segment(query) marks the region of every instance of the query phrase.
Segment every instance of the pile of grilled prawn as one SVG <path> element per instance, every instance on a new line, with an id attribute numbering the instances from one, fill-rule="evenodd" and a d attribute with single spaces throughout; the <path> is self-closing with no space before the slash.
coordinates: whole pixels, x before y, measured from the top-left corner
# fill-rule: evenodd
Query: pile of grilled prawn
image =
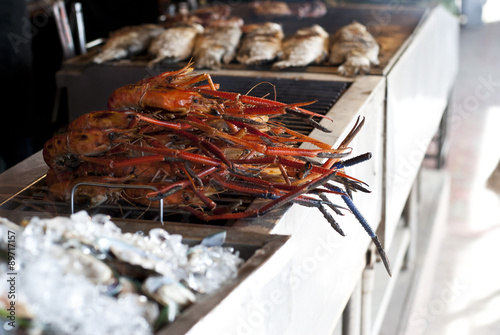
<path id="1" fill-rule="evenodd" d="M 322 131 L 327 131 L 330 118 L 309 111 L 305 107 L 313 102 L 287 104 L 269 99 L 220 90 L 209 75 L 193 73 L 193 66 L 189 65 L 179 70 L 165 73 L 116 89 L 108 99 L 108 110 L 91 112 L 81 116 L 70 124 L 66 133 L 55 136 L 44 145 L 43 156 L 49 168 L 46 179 L 51 200 L 68 202 L 74 185 L 83 182 L 113 184 L 117 187 L 87 185 L 76 188 L 75 201 L 95 206 L 120 200 L 144 206 L 158 206 L 161 198 L 164 205 L 189 213 L 204 221 L 237 219 L 264 215 L 288 203 L 317 208 L 336 231 L 345 235 L 333 215 L 352 212 L 374 241 L 389 272 L 389 264 L 378 238 L 350 199 L 351 192 L 369 192 L 366 184 L 346 173 L 346 168 L 370 159 L 370 153 L 350 158 L 352 150 L 349 144 L 362 127 L 365 119 L 360 119 L 336 149 L 328 144 L 292 130 L 280 123 L 278 118 L 288 115 L 298 118 Z M 221 204 L 217 201 L 220 195 L 228 191 L 266 200 L 261 207 L 239 211 L 238 204 Z M 332 200 L 338 197 L 343 201 L 342 207 Z M 139 188 L 126 188 L 119 185 L 134 185 Z"/>

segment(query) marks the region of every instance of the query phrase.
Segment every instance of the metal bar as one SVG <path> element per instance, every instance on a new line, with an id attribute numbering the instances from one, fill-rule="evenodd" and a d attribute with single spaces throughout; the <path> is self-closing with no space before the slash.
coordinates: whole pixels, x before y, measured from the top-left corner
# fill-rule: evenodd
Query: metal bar
<path id="1" fill-rule="evenodd" d="M 99 38 L 95 40 L 89 42 L 85 44 L 86 49 L 88 49 L 92 48 L 101 44 L 104 44 L 106 40 L 103 38 Z"/>
<path id="2" fill-rule="evenodd" d="M 373 265 L 365 268 L 362 275 L 362 284 L 361 307 L 361 321 L 360 319 L 361 327 L 360 335 L 370 335 L 372 328 L 372 323 L 373 293 L 374 287 L 375 271 Z M 374 251 L 373 256 L 374 258 Z"/>
<path id="3" fill-rule="evenodd" d="M 135 188 L 142 189 L 149 189 L 154 191 L 158 191 L 157 187 L 141 185 L 119 184 L 109 184 L 101 183 L 85 182 L 81 182 L 74 185 L 71 192 L 70 202 L 71 208 L 71 213 L 74 214 L 74 200 L 76 189 L 80 186 L 86 185 L 89 186 L 95 186 L 109 188 L 127 188 L 131 189 Z M 164 223 L 163 218 L 163 199 L 159 199 L 160 203 L 159 209 L 160 211 L 160 221 L 162 224 Z"/>
<path id="4" fill-rule="evenodd" d="M 359 280 L 355 287 L 344 310 L 342 317 L 342 335 L 361 335 L 360 319 L 361 321 L 361 310 L 362 308 L 361 301 L 362 303 L 361 296 L 362 291 L 361 286 L 361 280 Z"/>
<path id="5" fill-rule="evenodd" d="M 80 55 L 81 54 L 85 54 L 87 52 L 86 43 L 85 28 L 83 18 L 82 7 L 81 3 L 77 2 L 73 4 L 73 8 L 72 9 L 75 16 L 76 24 L 76 30 L 78 38 Z"/>
<path id="6" fill-rule="evenodd" d="M 418 236 L 417 234 L 418 230 L 419 216 L 418 212 L 419 204 L 419 187 L 421 179 L 420 176 L 420 170 L 416 177 L 415 183 L 411 189 L 404 209 L 402 214 L 404 225 L 408 227 L 410 231 L 411 235 L 411 242 L 408 248 L 404 263 L 403 268 L 410 271 L 414 269 L 417 256 Z"/>
<path id="7" fill-rule="evenodd" d="M 65 7 L 64 1 L 56 1 L 53 6 L 53 11 L 59 35 L 61 42 L 64 55 L 64 58 L 68 59 L 75 55 L 75 51 L 73 39 Z"/>

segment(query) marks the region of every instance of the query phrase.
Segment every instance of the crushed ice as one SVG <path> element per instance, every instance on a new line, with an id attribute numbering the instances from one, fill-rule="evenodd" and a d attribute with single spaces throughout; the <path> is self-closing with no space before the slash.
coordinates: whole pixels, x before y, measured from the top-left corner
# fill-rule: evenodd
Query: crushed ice
<path id="1" fill-rule="evenodd" d="M 17 229 L 16 255 L 19 301 L 26 304 L 25 317 L 32 318 L 37 327 L 60 334 L 151 334 L 154 330 L 152 325 L 158 316 L 161 305 L 170 307 L 169 322 L 176 318 L 172 313 L 195 301 L 197 294 L 211 293 L 219 288 L 226 280 L 236 277 L 238 269 L 243 261 L 233 249 L 221 246 L 226 235 L 211 236 L 198 245 L 191 247 L 182 243 L 182 236 L 171 234 L 162 229 L 152 229 L 148 235 L 124 233 L 107 216 L 99 215 L 92 217 L 83 211 L 73 214 L 70 218 L 58 217 L 51 219 L 32 218 L 24 229 L 11 225 L 4 219 L 0 219 L 0 236 L 5 237 L 8 229 Z M 117 278 L 114 272 L 102 261 L 110 257 L 151 271 L 152 275 L 142 284 L 143 291 L 134 292 L 134 285 L 128 285 L 130 289 L 125 289 L 125 278 Z M 0 265 L 0 291 L 6 291 L 7 268 L 4 263 Z M 7 240 L 0 239 L 0 249 L 6 250 Z M 153 303 L 152 299 L 161 304 Z"/>

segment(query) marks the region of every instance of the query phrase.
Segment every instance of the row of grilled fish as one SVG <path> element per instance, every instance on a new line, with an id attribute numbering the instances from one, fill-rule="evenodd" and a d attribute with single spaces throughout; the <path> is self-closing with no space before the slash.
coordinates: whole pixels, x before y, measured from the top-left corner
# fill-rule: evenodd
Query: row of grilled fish
<path id="1" fill-rule="evenodd" d="M 324 16 L 327 12 L 327 8 L 323 1 L 318 0 L 310 1 L 289 3 L 284 1 L 255 0 L 249 3 L 249 6 L 254 15 L 258 17 L 275 17 L 294 16 L 298 18 L 302 18 L 307 17 L 312 18 Z"/>
<path id="2" fill-rule="evenodd" d="M 366 73 L 370 71 L 371 66 L 378 65 L 379 46 L 374 38 L 362 24 L 355 22 L 338 30 L 330 42 L 330 36 L 321 26 L 315 25 L 301 29 L 291 36 L 285 38 L 281 27 L 278 23 L 269 22 L 258 24 L 243 25 L 239 19 L 221 21 L 206 27 L 196 23 L 185 23 L 166 29 L 160 26 L 151 24 L 126 28 L 113 34 L 93 61 L 99 63 L 122 58 L 148 50 L 148 53 L 154 57 L 150 65 L 160 62 L 174 63 L 194 57 L 196 67 L 215 69 L 220 67 L 222 63 L 227 64 L 236 59 L 240 64 L 253 65 L 273 62 L 273 68 L 280 69 L 328 62 L 333 65 L 339 65 L 339 74 L 352 76 L 358 73 Z"/>

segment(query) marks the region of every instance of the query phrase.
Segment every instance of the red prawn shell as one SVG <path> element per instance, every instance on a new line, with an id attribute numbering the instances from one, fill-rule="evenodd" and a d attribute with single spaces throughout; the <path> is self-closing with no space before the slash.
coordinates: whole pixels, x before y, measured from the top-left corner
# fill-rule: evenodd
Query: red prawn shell
<path id="1" fill-rule="evenodd" d="M 112 93 L 108 101 L 108 109 L 117 111 L 124 110 L 157 110 L 159 109 L 167 111 L 173 114 L 184 115 L 192 111 L 206 112 L 210 111 L 215 101 L 205 98 L 195 90 L 184 90 L 171 87 L 150 87 L 148 84 L 142 85 L 133 84 L 124 86 L 117 89 Z"/>
<path id="2" fill-rule="evenodd" d="M 136 111 L 94 111 L 80 116 L 69 124 L 67 131 L 83 130 L 90 129 L 108 129 L 112 128 L 125 129 L 131 128 L 137 124 L 136 115 Z"/>

